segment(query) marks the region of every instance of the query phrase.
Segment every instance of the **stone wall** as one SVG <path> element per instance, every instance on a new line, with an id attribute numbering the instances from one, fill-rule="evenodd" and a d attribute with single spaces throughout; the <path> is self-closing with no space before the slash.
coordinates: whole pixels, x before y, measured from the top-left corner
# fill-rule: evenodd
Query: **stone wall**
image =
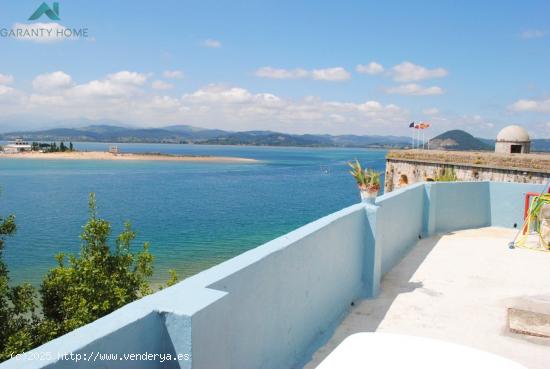
<path id="1" fill-rule="evenodd" d="M 530 141 L 524 142 L 497 141 L 495 144 L 495 152 L 498 153 L 508 154 L 514 152 L 514 147 L 521 153 L 530 153 L 530 148 L 531 144 Z"/>
<path id="2" fill-rule="evenodd" d="M 419 182 L 436 180 L 444 168 L 452 168 L 459 181 L 487 181 L 544 184 L 550 177 L 550 154 L 504 154 L 489 152 L 473 152 L 426 150 L 392 150 L 387 154 L 384 192 L 389 192 L 404 186 Z"/>

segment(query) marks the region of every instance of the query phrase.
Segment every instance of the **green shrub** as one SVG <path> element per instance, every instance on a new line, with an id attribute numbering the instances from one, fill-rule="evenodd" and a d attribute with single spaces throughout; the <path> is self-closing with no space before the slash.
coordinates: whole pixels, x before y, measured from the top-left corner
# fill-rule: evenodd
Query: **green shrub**
<path id="1" fill-rule="evenodd" d="M 446 182 L 451 182 L 458 181 L 458 179 L 454 170 L 455 169 L 451 167 L 441 168 L 438 174 L 435 178 L 435 181 Z"/>
<path id="2" fill-rule="evenodd" d="M 96 211 L 95 196 L 91 193 L 89 203 L 90 218 L 83 228 L 81 252 L 79 256 L 60 254 L 56 256 L 58 266 L 49 271 L 44 279 L 40 289 L 44 316 L 58 324 L 60 335 L 97 319 L 152 291 L 147 280 L 153 274 L 153 257 L 149 251 L 149 246 L 146 242 L 138 253 L 132 253 L 131 244 L 136 236 L 128 222 L 123 231 L 117 238 L 113 252 L 108 244 L 111 228 L 109 222 L 98 217 Z"/>
<path id="3" fill-rule="evenodd" d="M 110 313 L 126 304 L 152 292 L 148 279 L 153 274 L 153 257 L 149 250 L 149 246 L 146 242 L 138 252 L 133 252 L 131 245 L 136 236 L 129 223 L 125 224 L 123 232 L 118 236 L 112 250 L 108 243 L 111 232 L 110 222 L 98 217 L 96 210 L 95 194 L 90 194 L 89 203 L 90 216 L 81 233 L 82 246 L 79 255 L 68 255 L 60 254 L 56 256 L 57 266 L 49 271 L 43 280 L 40 289 L 41 312 L 37 305 L 36 291 L 29 283 L 9 288 L 8 270 L 2 259 L 5 238 L 14 234 L 16 230 L 14 215 L 4 219 L 0 216 L 0 362 L 9 359 L 12 355 L 24 352 Z M 176 272 L 171 270 L 168 286 L 175 284 L 178 280 Z"/>

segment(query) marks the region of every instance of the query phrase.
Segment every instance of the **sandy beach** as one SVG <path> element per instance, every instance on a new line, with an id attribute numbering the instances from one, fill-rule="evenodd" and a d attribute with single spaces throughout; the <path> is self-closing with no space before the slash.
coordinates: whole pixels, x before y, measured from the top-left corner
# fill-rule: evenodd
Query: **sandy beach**
<path id="1" fill-rule="evenodd" d="M 12 153 L 0 153 L 0 159 L 34 159 L 57 160 L 105 160 L 138 161 L 174 161 L 197 162 L 235 163 L 254 163 L 259 162 L 254 159 L 235 157 L 205 156 L 184 156 L 153 153 L 122 153 L 114 154 L 107 152 L 98 152 L 100 151 L 86 152 L 75 151 L 73 152 L 64 152 L 48 153 L 34 152 Z"/>

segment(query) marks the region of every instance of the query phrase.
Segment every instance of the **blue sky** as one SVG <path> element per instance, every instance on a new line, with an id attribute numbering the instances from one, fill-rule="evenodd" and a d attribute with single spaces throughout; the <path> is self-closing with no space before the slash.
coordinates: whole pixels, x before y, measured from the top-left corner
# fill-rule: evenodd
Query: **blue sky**
<path id="1" fill-rule="evenodd" d="M 266 129 L 297 133 L 409 134 L 408 123 L 413 120 L 431 122 L 430 136 L 452 128 L 461 128 L 482 137 L 494 137 L 500 128 L 509 124 L 525 125 L 533 137 L 550 137 L 550 2 L 546 1 L 415 1 L 157 1 L 97 1 L 59 0 L 60 21 L 52 21 L 45 16 L 35 21 L 26 20 L 43 1 L 0 1 L 0 29 L 88 29 L 89 38 L 0 37 L 0 131 L 107 122 L 146 127 L 180 124 L 235 130 Z"/>

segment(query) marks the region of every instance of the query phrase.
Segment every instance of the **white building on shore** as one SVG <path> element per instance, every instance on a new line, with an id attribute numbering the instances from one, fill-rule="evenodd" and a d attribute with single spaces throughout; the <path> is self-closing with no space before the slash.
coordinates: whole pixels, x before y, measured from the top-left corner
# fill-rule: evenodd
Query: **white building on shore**
<path id="1" fill-rule="evenodd" d="M 3 148 L 3 152 L 6 153 L 18 153 L 26 151 L 31 151 L 31 145 L 27 142 L 20 138 L 18 138 L 14 141 L 10 141 L 7 146 L 6 144 Z"/>

